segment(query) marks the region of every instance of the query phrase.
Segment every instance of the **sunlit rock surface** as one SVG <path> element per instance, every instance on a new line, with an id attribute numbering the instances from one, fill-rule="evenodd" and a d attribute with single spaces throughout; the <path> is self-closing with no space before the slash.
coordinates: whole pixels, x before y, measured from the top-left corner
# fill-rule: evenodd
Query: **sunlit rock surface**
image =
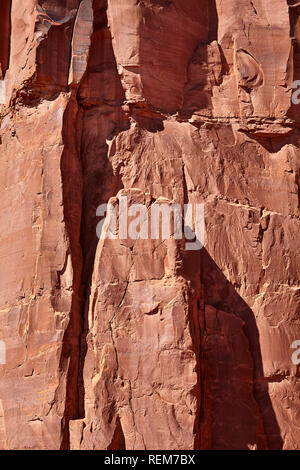
<path id="1" fill-rule="evenodd" d="M 0 363 L 0 449 L 297 449 L 300 445 L 299 365 L 292 360 L 292 344 L 300 338 L 300 210 L 300 105 L 292 104 L 293 82 L 300 79 L 300 7 L 295 0 L 270 0 L 3 0 L 1 4 L 0 35 L 0 339 L 6 346 L 5 364 Z M 109 201 L 118 209 L 121 196 L 150 208 L 162 198 L 169 204 L 204 204 L 206 235 L 203 249 L 186 251 L 184 241 L 172 237 L 168 240 L 98 240 L 96 207 Z"/>

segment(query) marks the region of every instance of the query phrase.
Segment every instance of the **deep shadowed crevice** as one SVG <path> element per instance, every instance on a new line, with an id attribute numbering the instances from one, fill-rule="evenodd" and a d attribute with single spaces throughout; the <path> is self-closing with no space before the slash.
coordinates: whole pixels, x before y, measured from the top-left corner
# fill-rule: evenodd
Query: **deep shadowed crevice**
<path id="1" fill-rule="evenodd" d="M 126 450 L 125 439 L 120 420 L 119 415 L 116 420 L 116 425 L 114 434 L 111 443 L 107 448 L 107 450 Z"/>
<path id="2" fill-rule="evenodd" d="M 86 338 L 89 330 L 88 319 L 89 304 L 94 263 L 98 240 L 96 229 L 99 219 L 96 215 L 97 207 L 101 204 L 105 204 L 123 187 L 119 173 L 114 171 L 109 160 L 109 149 L 107 141 L 112 141 L 119 132 L 129 128 L 129 122 L 121 107 L 125 97 L 118 74 L 112 44 L 111 35 L 107 25 L 107 0 L 93 0 L 94 22 L 89 56 L 86 73 L 78 90 L 77 97 L 78 104 L 82 110 L 83 118 L 82 138 L 80 151 L 81 155 L 83 182 L 82 216 L 80 232 L 80 240 L 83 256 L 83 265 L 81 281 L 81 286 L 83 298 L 82 311 L 82 334 L 80 344 L 80 357 L 78 378 L 79 400 L 79 418 L 85 418 L 85 410 L 84 363 L 87 350 Z"/>
<path id="3" fill-rule="evenodd" d="M 202 330 L 201 320 L 203 316 L 203 295 L 200 283 L 200 250 L 196 251 L 185 251 L 183 255 L 182 274 L 189 284 L 188 313 L 188 322 L 190 334 L 192 341 L 192 349 L 195 355 L 196 362 L 195 369 L 197 376 L 197 382 L 191 394 L 195 397 L 196 403 L 196 412 L 193 431 L 194 435 L 193 449 L 200 450 L 200 422 L 202 398 L 202 374 L 200 357 L 201 359 L 201 328 Z"/>
<path id="4" fill-rule="evenodd" d="M 189 285 L 188 312 L 188 321 L 190 334 L 192 341 L 192 347 L 196 360 L 196 365 L 195 369 L 197 376 L 197 382 L 192 392 L 191 392 L 196 401 L 196 413 L 193 432 L 194 438 L 193 449 L 200 450 L 200 421 L 202 401 L 202 381 L 201 358 L 201 339 L 202 333 L 203 303 L 203 290 L 200 281 L 200 266 L 201 262 L 199 250 L 189 251 L 184 250 L 182 254 L 182 268 L 181 275 L 188 281 Z M 188 190 L 185 176 L 184 165 L 182 167 L 183 199 L 184 205 L 189 203 Z M 191 231 L 191 227 L 183 226 L 184 234 Z"/>
<path id="5" fill-rule="evenodd" d="M 70 449 L 69 421 L 85 417 L 84 400 L 85 391 L 83 375 L 84 361 L 87 349 L 86 338 L 88 331 L 88 321 L 89 299 L 94 260 L 98 241 L 96 230 L 97 223 L 96 210 L 99 204 L 108 202 L 109 198 L 117 193 L 121 186 L 120 176 L 115 174 L 109 161 L 107 140 L 112 140 L 120 131 L 130 126 L 120 106 L 124 98 L 117 71 L 111 43 L 110 33 L 107 27 L 106 8 L 106 0 L 93 0 L 94 26 L 86 71 L 78 85 L 72 85 L 70 100 L 64 114 L 63 131 L 64 150 L 61 161 L 61 169 L 63 185 L 64 212 L 66 231 L 68 235 L 73 272 L 73 292 L 69 323 L 64 335 L 60 364 L 61 374 L 66 374 L 66 396 L 64 416 L 62 422 L 62 440 L 61 449 Z M 109 70 L 109 96 L 101 95 L 105 86 L 105 65 Z M 122 431 L 116 429 L 115 441 L 122 445 Z M 90 96 L 89 90 L 97 90 L 98 95 Z M 115 92 L 111 93 L 113 80 L 115 80 Z M 69 67 L 64 70 L 64 76 L 68 75 Z"/>
<path id="6" fill-rule="evenodd" d="M 211 0 L 208 2 L 209 14 L 208 12 L 209 18 L 209 27 L 208 38 L 208 42 L 217 41 L 218 41 L 218 17 L 216 5 L 216 0 Z"/>
<path id="7" fill-rule="evenodd" d="M 66 89 L 68 85 L 68 76 L 70 60 L 70 48 L 75 20 L 76 16 L 81 0 L 73 0 L 67 3 L 56 1 L 50 2 L 40 2 L 36 24 L 35 26 L 36 32 L 45 35 L 40 37 L 40 43 L 37 49 L 36 66 L 37 70 L 35 79 L 30 93 L 34 96 L 40 96 L 45 98 L 45 89 L 48 94 L 54 91 L 62 91 Z"/>
<path id="8" fill-rule="evenodd" d="M 79 242 L 82 201 L 82 174 L 80 158 L 78 151 L 80 144 L 81 125 L 80 112 L 73 92 L 64 114 L 63 129 L 63 137 L 64 149 L 61 160 L 61 170 L 63 186 L 63 201 L 65 225 L 68 236 L 70 248 L 70 253 L 73 271 L 73 288 L 72 300 L 69 323 L 64 335 L 59 368 L 62 374 L 66 373 L 66 394 L 65 409 L 62 424 L 62 440 L 61 449 L 69 449 L 69 420 L 78 418 L 79 412 L 79 403 L 77 382 L 79 362 L 79 347 L 80 337 L 82 330 L 82 300 L 81 283 L 82 261 L 82 250 Z"/>
<path id="9" fill-rule="evenodd" d="M 4 79 L 7 70 L 9 66 L 10 51 L 11 31 L 11 0 L 2 0 L 1 3 L 0 26 L 0 80 Z"/>

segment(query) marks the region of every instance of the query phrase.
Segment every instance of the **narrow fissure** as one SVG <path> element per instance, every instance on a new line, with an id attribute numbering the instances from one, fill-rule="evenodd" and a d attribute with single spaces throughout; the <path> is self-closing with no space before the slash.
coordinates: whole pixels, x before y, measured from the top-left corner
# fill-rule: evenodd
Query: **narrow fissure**
<path id="1" fill-rule="evenodd" d="M 73 277 L 79 278 L 75 294 L 76 300 L 72 308 L 70 324 L 65 335 L 62 357 L 68 356 L 70 361 L 67 380 L 67 392 L 65 412 L 63 423 L 63 440 L 61 449 L 70 449 L 69 420 L 84 419 L 85 415 L 84 402 L 85 398 L 84 375 L 84 365 L 87 348 L 86 338 L 89 330 L 88 316 L 91 288 L 91 283 L 98 240 L 96 232 L 97 219 L 96 212 L 98 205 L 105 203 L 121 189 L 120 176 L 114 172 L 108 159 L 108 147 L 106 140 L 110 140 L 121 131 L 128 128 L 128 122 L 120 108 L 125 98 L 122 89 L 112 48 L 110 32 L 107 25 L 106 0 L 93 0 L 93 29 L 86 70 L 79 84 L 72 87 L 72 100 L 77 110 L 77 119 L 80 123 L 80 142 L 76 143 L 79 150 L 78 161 L 80 165 L 81 193 L 80 217 L 75 220 L 76 228 L 70 223 L 67 231 L 71 240 L 74 236 L 74 230 L 78 232 L 76 242 L 80 248 L 80 255 L 81 263 Z M 111 69 L 110 81 L 114 79 L 114 98 L 112 102 L 102 95 L 103 83 L 99 82 L 99 71 L 103 71 L 104 64 Z M 88 80 L 95 81 L 93 88 L 99 92 L 98 96 L 91 98 L 86 84 Z M 114 440 L 122 445 L 122 432 L 116 428 Z M 76 348 L 70 348 L 69 335 L 76 335 Z M 95 127 L 96 136 L 90 138 L 89 129 L 91 125 Z M 74 318 L 78 328 L 75 334 L 73 327 Z M 70 127 L 70 121 L 66 119 L 65 127 Z M 78 128 L 78 124 L 73 122 L 71 127 Z M 65 188 L 65 198 L 68 198 L 68 189 Z M 69 175 L 65 175 L 64 179 L 65 185 Z M 65 207 L 67 212 L 68 204 L 65 200 Z M 77 141 L 74 135 L 72 141 Z"/>
<path id="2" fill-rule="evenodd" d="M 12 0 L 2 0 L 1 3 L 0 28 L 0 80 L 4 80 L 6 71 L 9 67 L 10 54 L 11 40 L 11 12 Z"/>

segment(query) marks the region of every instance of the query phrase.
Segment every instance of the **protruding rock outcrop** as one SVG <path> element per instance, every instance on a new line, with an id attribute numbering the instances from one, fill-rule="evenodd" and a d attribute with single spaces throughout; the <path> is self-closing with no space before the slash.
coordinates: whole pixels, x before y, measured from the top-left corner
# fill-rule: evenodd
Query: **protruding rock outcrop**
<path id="1" fill-rule="evenodd" d="M 5 361 L 0 360 L 0 449 L 299 449 L 299 365 L 292 359 L 294 342 L 300 339 L 299 301 L 300 227 L 300 110 L 292 98 L 293 86 L 300 77 L 299 3 L 285 0 L 66 0 L 4 0 L 0 21 L 0 262 L 0 339 L 5 345 Z M 204 204 L 206 235 L 203 249 L 187 250 L 183 239 L 110 239 L 98 239 L 99 205 L 111 202 L 117 210 L 122 196 L 149 209 L 156 204 Z"/>

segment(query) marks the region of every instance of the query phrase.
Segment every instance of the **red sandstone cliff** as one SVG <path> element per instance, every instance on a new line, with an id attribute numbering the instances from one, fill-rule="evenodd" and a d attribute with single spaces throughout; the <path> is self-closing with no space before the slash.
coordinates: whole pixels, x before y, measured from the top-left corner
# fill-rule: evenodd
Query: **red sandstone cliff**
<path id="1" fill-rule="evenodd" d="M 300 79 L 300 7 L 295 0 L 1 0 L 0 31 L 0 153 L 0 339 L 6 347 L 6 361 L 0 365 L 0 449 L 299 449 L 299 366 L 292 361 L 292 343 L 300 338 L 300 150 L 300 105 L 292 104 L 293 82 Z M 98 205 L 110 201 L 118 208 L 122 195 L 149 208 L 160 198 L 177 203 L 204 203 L 206 234 L 204 249 L 187 252 L 181 240 L 99 240 L 96 234 Z"/>

